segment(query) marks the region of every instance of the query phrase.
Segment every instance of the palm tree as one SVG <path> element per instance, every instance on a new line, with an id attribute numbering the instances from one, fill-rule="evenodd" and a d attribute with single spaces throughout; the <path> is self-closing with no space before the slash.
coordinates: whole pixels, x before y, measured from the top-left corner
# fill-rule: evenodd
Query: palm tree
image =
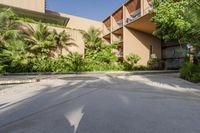
<path id="1" fill-rule="evenodd" d="M 26 58 L 28 53 L 25 50 L 25 45 L 21 40 L 23 35 L 21 30 L 19 30 L 22 25 L 20 22 L 15 21 L 15 15 L 11 9 L 1 9 L 0 12 L 0 71 L 12 65 L 13 65 L 13 67 L 16 62 L 26 64 L 27 62 Z"/>
<path id="2" fill-rule="evenodd" d="M 16 22 L 15 19 L 16 16 L 15 15 L 11 9 L 1 9 L 0 12 L 0 48 L 2 48 L 4 44 L 5 44 L 7 40 L 12 39 L 16 39 L 21 37 L 22 33 L 19 29 L 19 28 L 22 24 L 20 22 Z"/>
<path id="3" fill-rule="evenodd" d="M 69 42 L 72 40 L 73 40 L 68 33 L 64 30 L 62 32 L 58 33 L 57 32 L 56 30 L 52 31 L 54 32 L 54 43 L 59 47 L 60 51 L 60 55 L 62 55 L 62 48 L 68 49 L 66 48 L 72 44 L 72 43 Z"/>
<path id="4" fill-rule="evenodd" d="M 101 45 L 102 44 L 102 40 L 100 36 L 101 35 L 101 31 L 100 30 L 93 27 L 92 27 L 87 31 L 83 31 L 81 32 L 83 36 L 83 38 L 86 48 L 98 49 Z"/>
<path id="5" fill-rule="evenodd" d="M 50 31 L 49 32 L 48 26 L 45 25 L 41 23 L 39 23 L 35 30 L 32 26 L 28 25 L 25 25 L 27 26 L 23 29 L 24 35 L 25 33 L 25 39 L 24 37 L 25 42 L 29 44 L 30 46 L 30 51 L 34 53 L 36 55 L 43 56 L 47 57 L 52 49 L 56 47 L 56 44 L 54 42 L 54 33 Z"/>

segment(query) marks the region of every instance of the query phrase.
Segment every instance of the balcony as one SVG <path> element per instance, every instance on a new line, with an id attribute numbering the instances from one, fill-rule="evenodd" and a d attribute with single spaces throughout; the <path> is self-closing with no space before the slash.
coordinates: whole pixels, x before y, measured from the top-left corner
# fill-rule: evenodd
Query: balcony
<path id="1" fill-rule="evenodd" d="M 130 13 L 130 17 L 127 18 L 126 21 L 127 24 L 136 20 L 140 17 L 141 17 L 141 9 L 138 9 L 134 11 L 135 12 Z"/>
<path id="2" fill-rule="evenodd" d="M 110 33 L 111 31 L 111 17 L 109 17 L 103 21 L 103 34 L 104 36 Z"/>
<path id="3" fill-rule="evenodd" d="M 111 27 L 104 27 L 103 34 L 104 36 L 110 33 L 111 31 Z"/>
<path id="4" fill-rule="evenodd" d="M 150 34 L 154 33 L 152 32 L 155 31 L 156 27 L 156 26 L 151 20 L 151 16 L 152 18 L 151 14 L 147 14 L 143 16 L 142 16 L 136 20 L 127 24 L 126 27 L 140 31 Z"/>
<path id="5" fill-rule="evenodd" d="M 123 27 L 123 20 L 120 20 L 116 22 L 113 26 L 113 31 L 114 31 L 122 27 Z"/>
<path id="6" fill-rule="evenodd" d="M 123 42 L 123 29 L 121 28 L 119 29 L 114 31 L 112 35 L 112 39 L 114 42 L 121 43 Z"/>
<path id="7" fill-rule="evenodd" d="M 113 22 L 112 20 L 112 27 L 113 25 L 112 30 L 114 31 L 122 27 L 123 27 L 123 9 L 121 6 L 116 12 L 112 14 L 113 20 L 112 18 Z"/>
<path id="8" fill-rule="evenodd" d="M 123 37 L 121 36 L 116 36 L 115 40 L 118 44 L 119 42 L 119 46 L 123 41 Z"/>
<path id="9" fill-rule="evenodd" d="M 103 40 L 108 43 L 111 43 L 111 34 L 106 34 L 108 35 L 103 36 Z"/>
<path id="10" fill-rule="evenodd" d="M 151 0 L 145 0 L 144 3 L 143 8 L 144 6 L 143 10 L 145 11 L 143 11 L 145 16 L 147 14 L 153 9 L 153 1 Z"/>

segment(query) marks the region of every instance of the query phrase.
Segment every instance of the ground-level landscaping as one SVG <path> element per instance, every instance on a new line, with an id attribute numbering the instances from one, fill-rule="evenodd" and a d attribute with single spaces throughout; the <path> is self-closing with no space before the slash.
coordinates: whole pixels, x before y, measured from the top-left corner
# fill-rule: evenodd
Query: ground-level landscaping
<path id="1" fill-rule="evenodd" d="M 88 31 L 80 31 L 83 37 L 85 44 L 85 55 L 80 55 L 79 53 L 75 53 L 68 51 L 68 54 L 62 54 L 63 49 L 68 50 L 68 47 L 73 44 L 69 43 L 72 39 L 68 33 L 64 30 L 58 33 L 54 30 L 49 30 L 48 26 L 42 23 L 37 24 L 37 28 L 34 28 L 30 25 L 26 23 L 21 22 L 12 11 L 11 9 L 2 9 L 1 14 L 0 12 L 1 29 L 0 33 L 1 37 L 1 45 L 0 54 L 1 58 L 0 63 L 0 71 L 5 73 L 6 72 L 12 73 L 29 72 L 63 72 L 96 71 L 108 71 L 137 70 L 141 70 L 160 69 L 156 59 L 149 61 L 149 67 L 136 65 L 141 58 L 137 55 L 133 53 L 127 56 L 127 61 L 119 62 L 117 55 L 112 51 L 117 48 L 117 43 L 109 44 L 102 41 L 101 37 L 101 31 L 97 29 L 91 27 Z"/>
<path id="2" fill-rule="evenodd" d="M 87 31 L 80 31 L 83 37 L 85 48 L 84 56 L 79 54 L 79 53 L 68 51 L 68 47 L 73 44 L 70 43 L 71 37 L 65 30 L 58 32 L 55 30 L 49 30 L 48 24 L 45 24 L 41 22 L 37 22 L 36 28 L 34 28 L 30 25 L 24 22 L 25 19 L 20 19 L 13 13 L 11 9 L 2 9 L 0 13 L 0 73 L 41 72 L 71 72 L 94 71 L 123 71 L 146 70 L 156 70 L 163 69 L 163 60 L 155 58 L 152 54 L 146 66 L 137 65 L 138 61 L 140 61 L 141 57 L 134 53 L 126 56 L 124 61 L 119 60 L 118 56 L 113 51 L 117 48 L 118 42 L 111 44 L 102 41 L 100 29 L 91 28 Z M 200 51 L 199 42 L 200 38 L 199 19 L 200 10 L 199 3 L 194 0 L 183 0 L 176 2 L 167 0 L 163 2 L 157 1 L 155 0 L 153 12 L 152 21 L 156 24 L 157 28 L 153 34 L 163 41 L 178 40 L 180 47 L 185 56 L 185 62 L 183 62 L 180 72 L 181 72 L 181 77 L 192 82 L 200 82 L 200 54 L 199 56 Z M 189 50 L 183 50 L 181 47 L 187 44 Z M 67 54 L 62 53 L 64 48 L 67 52 Z M 33 23 L 36 21 L 28 21 Z"/>

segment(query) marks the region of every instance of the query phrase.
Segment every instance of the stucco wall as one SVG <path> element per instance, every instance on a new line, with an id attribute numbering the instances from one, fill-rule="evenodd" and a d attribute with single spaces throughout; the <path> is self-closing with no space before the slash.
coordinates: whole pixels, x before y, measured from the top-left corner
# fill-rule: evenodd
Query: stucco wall
<path id="1" fill-rule="evenodd" d="M 129 54 L 133 53 L 134 54 L 138 54 L 141 58 L 141 59 L 138 63 L 138 65 L 147 65 L 148 59 L 149 61 L 150 53 L 150 45 L 154 46 L 153 47 L 153 53 L 155 53 L 159 59 L 160 57 L 161 59 L 161 41 L 153 36 L 149 34 L 148 34 L 138 31 L 124 27 L 124 58 L 126 58 Z"/>
<path id="2" fill-rule="evenodd" d="M 102 30 L 103 26 L 102 22 L 89 19 L 80 17 L 67 14 L 60 13 L 60 14 L 62 17 L 66 17 L 69 18 L 69 23 L 68 21 L 67 27 L 74 29 L 88 30 L 90 27 L 94 27 L 98 28 Z"/>
<path id="3" fill-rule="evenodd" d="M 45 10 L 45 0 L 0 0 L 0 4 L 7 5 L 9 6 L 16 7 L 29 10 L 40 12 L 43 12 L 44 14 Z"/>

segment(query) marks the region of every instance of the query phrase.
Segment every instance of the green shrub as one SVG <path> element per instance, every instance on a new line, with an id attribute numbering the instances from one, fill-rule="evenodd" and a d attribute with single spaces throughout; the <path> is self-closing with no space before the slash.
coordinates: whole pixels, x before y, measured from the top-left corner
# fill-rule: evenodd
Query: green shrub
<path id="1" fill-rule="evenodd" d="M 135 65 L 133 69 L 139 71 L 149 70 L 150 69 L 146 66 L 141 65 L 137 65 L 136 67 Z"/>
<path id="2" fill-rule="evenodd" d="M 163 67 L 162 63 L 163 65 L 163 60 L 156 58 L 158 57 L 154 54 L 152 54 L 151 57 L 147 63 L 148 68 L 151 70 L 159 70 L 163 69 L 162 65 Z"/>
<path id="3" fill-rule="evenodd" d="M 4 73 L 5 71 L 5 65 L 0 64 L 0 74 Z"/>
<path id="4" fill-rule="evenodd" d="M 180 70 L 181 76 L 181 78 L 194 82 L 200 82 L 200 64 L 194 64 L 191 62 L 185 62 L 182 66 Z"/>
<path id="5" fill-rule="evenodd" d="M 140 71 L 149 70 L 149 68 L 145 66 L 141 65 L 132 65 L 129 63 L 125 61 L 122 63 L 123 69 L 125 71 L 135 71 L 133 70 Z"/>
<path id="6" fill-rule="evenodd" d="M 85 66 L 84 70 L 87 71 L 116 71 L 123 70 L 123 66 L 119 64 L 114 64 L 100 63 L 96 63 L 92 62 L 92 63 L 87 62 L 85 65 Z"/>
<path id="7" fill-rule="evenodd" d="M 125 61 L 121 64 L 123 65 L 123 70 L 128 71 L 132 71 L 134 67 L 134 66 L 129 63 L 130 62 Z"/>
<path id="8" fill-rule="evenodd" d="M 67 55 L 65 60 L 67 65 L 68 65 L 69 69 L 69 71 L 73 71 L 78 72 L 83 70 L 84 62 L 83 57 L 79 54 L 76 52 L 75 53 L 71 53 L 68 55 Z"/>
<path id="9" fill-rule="evenodd" d="M 133 65 L 137 64 L 140 59 L 141 61 L 141 57 L 139 55 L 135 54 L 131 54 L 127 56 L 127 61 L 131 63 Z"/>
<path id="10" fill-rule="evenodd" d="M 194 73 L 193 75 L 192 73 L 191 81 L 195 83 L 199 83 L 200 81 L 200 73 Z"/>
<path id="11" fill-rule="evenodd" d="M 63 56 L 61 55 L 56 58 L 37 58 L 32 61 L 33 67 L 32 66 L 32 71 L 37 72 L 67 72 L 74 71 L 76 72 L 81 71 L 83 70 L 84 62 L 82 56 L 77 53 L 71 53 L 65 56 Z"/>

